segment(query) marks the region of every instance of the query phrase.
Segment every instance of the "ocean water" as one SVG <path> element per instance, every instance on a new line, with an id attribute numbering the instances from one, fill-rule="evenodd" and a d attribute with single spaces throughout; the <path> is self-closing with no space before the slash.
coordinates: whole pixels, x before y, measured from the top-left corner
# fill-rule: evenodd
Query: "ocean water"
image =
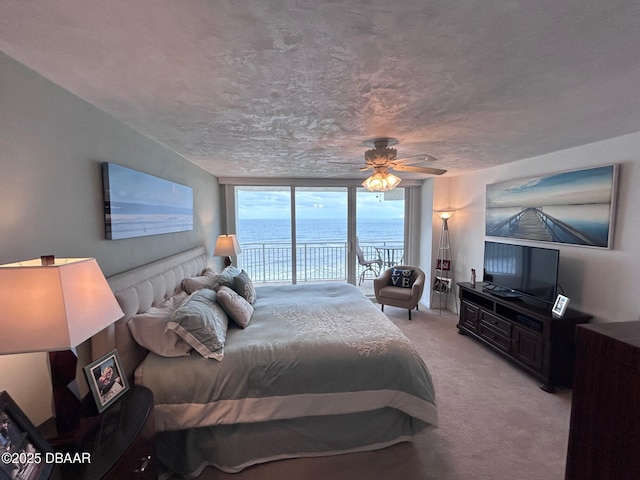
<path id="1" fill-rule="evenodd" d="M 250 219 L 238 221 L 237 233 L 242 251 L 238 258 L 238 265 L 247 271 L 252 280 L 259 282 L 275 282 L 290 281 L 293 274 L 290 245 L 291 237 L 289 220 L 267 219 Z M 346 258 L 347 224 L 345 219 L 298 219 L 296 229 L 298 249 L 296 269 L 298 281 L 346 280 Z M 359 241 L 367 259 L 377 258 L 378 253 L 372 245 L 403 244 L 403 219 L 360 219 L 356 228 Z M 403 256 L 401 251 L 397 253 L 399 259 Z M 358 273 L 364 267 L 358 266 Z"/>
<path id="2" fill-rule="evenodd" d="M 238 222 L 237 234 L 241 246 L 267 243 L 283 243 L 291 241 L 290 223 L 289 219 L 245 219 Z M 297 243 L 311 242 L 318 243 L 345 243 L 347 239 L 347 219 L 298 219 L 296 226 Z M 384 219 L 359 219 L 357 225 L 357 235 L 361 244 L 402 243 L 404 234 L 403 219 L 399 218 Z"/>

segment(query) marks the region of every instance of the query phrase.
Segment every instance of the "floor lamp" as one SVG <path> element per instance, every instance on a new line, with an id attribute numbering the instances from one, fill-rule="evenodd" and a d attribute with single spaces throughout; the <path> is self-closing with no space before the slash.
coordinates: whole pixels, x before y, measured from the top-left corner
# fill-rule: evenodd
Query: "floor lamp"
<path id="1" fill-rule="evenodd" d="M 454 287 L 454 279 L 453 268 L 448 220 L 453 216 L 455 210 L 451 209 L 445 210 L 437 210 L 436 213 L 442 221 L 442 226 L 436 262 L 435 275 L 431 297 L 431 302 L 432 308 L 434 295 L 438 295 L 439 301 L 439 309 L 441 313 L 443 308 L 442 304 L 444 298 L 444 308 L 446 309 L 448 302 L 448 297 Z M 456 310 L 457 314 L 457 303 L 454 301 Z"/>
<path id="2" fill-rule="evenodd" d="M 49 352 L 56 424 L 58 435 L 71 432 L 79 426 L 81 414 L 81 401 L 68 387 L 75 382 L 77 360 L 74 348 L 120 318 L 124 315 L 95 259 L 91 258 L 55 258 L 51 255 L 39 258 L 0 266 L 0 323 L 3 327 L 0 337 L 0 354 L 9 354 L 39 352 Z"/>

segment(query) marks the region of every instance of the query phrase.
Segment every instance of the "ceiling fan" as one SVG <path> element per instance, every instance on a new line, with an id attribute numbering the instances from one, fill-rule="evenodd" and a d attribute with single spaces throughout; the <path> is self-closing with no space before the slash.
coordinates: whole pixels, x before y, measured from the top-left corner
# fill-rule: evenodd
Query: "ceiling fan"
<path id="1" fill-rule="evenodd" d="M 397 187 L 401 179 L 388 171 L 393 170 L 400 172 L 408 172 L 423 173 L 433 175 L 443 175 L 447 170 L 411 165 L 406 164 L 413 159 L 419 158 L 431 160 L 437 160 L 433 156 L 426 154 L 413 156 L 409 157 L 397 158 L 397 150 L 394 148 L 389 148 L 389 143 L 393 144 L 397 143 L 395 139 L 385 137 L 373 139 L 374 148 L 365 152 L 365 165 L 359 170 L 364 171 L 369 169 L 373 169 L 374 173 L 364 181 L 362 185 L 368 190 L 373 191 L 387 191 Z"/>

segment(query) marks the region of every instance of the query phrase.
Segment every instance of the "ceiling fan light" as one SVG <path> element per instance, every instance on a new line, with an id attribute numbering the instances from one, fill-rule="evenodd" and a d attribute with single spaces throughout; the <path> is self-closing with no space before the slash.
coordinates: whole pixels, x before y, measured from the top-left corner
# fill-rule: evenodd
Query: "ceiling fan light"
<path id="1" fill-rule="evenodd" d="M 390 173 L 385 169 L 383 170 L 379 170 L 369 177 L 362 183 L 363 187 L 370 191 L 375 191 L 382 192 L 391 190 L 395 188 L 400 184 L 401 180 L 400 178 Z"/>

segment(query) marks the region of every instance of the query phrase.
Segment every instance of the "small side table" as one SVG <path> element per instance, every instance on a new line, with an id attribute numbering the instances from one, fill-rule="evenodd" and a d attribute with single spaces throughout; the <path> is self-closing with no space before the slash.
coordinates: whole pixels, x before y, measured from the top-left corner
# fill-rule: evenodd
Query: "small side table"
<path id="1" fill-rule="evenodd" d="M 396 252 L 404 252 L 404 245 L 384 245 L 382 246 L 374 246 L 380 257 L 383 260 L 385 267 L 390 268 L 401 263 L 403 261 L 404 255 L 401 255 L 399 259 L 396 262 Z"/>
<path id="2" fill-rule="evenodd" d="M 148 388 L 141 386 L 133 386 L 123 397 L 101 414 L 94 417 L 83 418 L 81 435 L 75 435 L 72 440 L 60 436 L 48 440 L 57 452 L 90 453 L 90 463 L 56 465 L 52 474 L 51 479 L 121 480 L 126 479 L 155 480 L 159 477 L 155 449 L 155 430 L 153 410 L 153 394 Z"/>

